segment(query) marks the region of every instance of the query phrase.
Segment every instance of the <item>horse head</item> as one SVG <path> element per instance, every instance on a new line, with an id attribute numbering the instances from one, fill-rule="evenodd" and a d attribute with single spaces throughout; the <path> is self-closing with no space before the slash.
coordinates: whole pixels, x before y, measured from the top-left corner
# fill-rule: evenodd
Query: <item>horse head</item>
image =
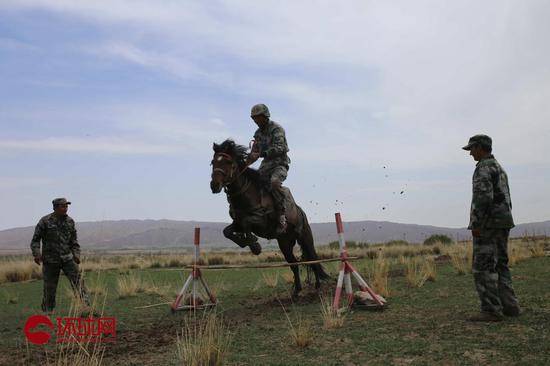
<path id="1" fill-rule="evenodd" d="M 238 176 L 239 170 L 246 166 L 245 160 L 247 155 L 246 151 L 247 151 L 246 147 L 237 144 L 229 139 L 220 144 L 213 143 L 214 156 L 211 162 L 212 168 L 212 172 L 210 185 L 213 193 L 219 193 L 225 187 L 233 182 Z"/>

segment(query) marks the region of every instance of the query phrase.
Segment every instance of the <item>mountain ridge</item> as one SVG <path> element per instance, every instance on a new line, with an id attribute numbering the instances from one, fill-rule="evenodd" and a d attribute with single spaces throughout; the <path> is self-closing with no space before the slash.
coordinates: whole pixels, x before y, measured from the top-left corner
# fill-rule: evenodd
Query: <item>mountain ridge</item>
<path id="1" fill-rule="evenodd" d="M 80 245 L 86 249 L 155 249 L 179 247 L 191 248 L 193 237 L 193 231 L 196 226 L 201 227 L 201 245 L 208 247 L 228 248 L 232 247 L 239 248 L 234 243 L 223 237 L 222 230 L 229 223 L 201 221 L 184 221 L 163 219 L 159 220 L 145 219 L 147 220 L 129 219 L 124 220 L 90 221 L 77 223 Z M 470 231 L 465 228 L 450 228 L 427 225 L 396 223 L 388 221 L 363 220 L 344 223 L 346 240 L 373 243 L 387 242 L 393 240 L 404 240 L 414 243 L 421 243 L 426 238 L 433 234 L 446 234 L 454 240 L 462 240 L 471 238 Z M 19 250 L 28 249 L 34 230 L 33 226 L 0 230 L 0 250 Z M 335 223 L 311 223 L 315 241 L 317 246 L 338 240 L 335 225 Z M 550 220 L 546 221 L 518 224 L 511 232 L 511 236 L 536 235 L 545 235 L 550 232 Z"/>

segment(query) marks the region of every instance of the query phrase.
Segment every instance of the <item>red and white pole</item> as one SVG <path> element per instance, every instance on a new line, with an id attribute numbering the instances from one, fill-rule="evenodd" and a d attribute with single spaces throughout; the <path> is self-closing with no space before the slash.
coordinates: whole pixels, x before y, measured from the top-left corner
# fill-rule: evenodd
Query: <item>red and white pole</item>
<path id="1" fill-rule="evenodd" d="M 192 274 L 193 279 L 192 288 L 192 306 L 195 307 L 197 306 L 197 281 L 200 276 L 200 271 L 198 267 L 200 255 L 200 228 L 196 227 L 194 230 L 194 241 L 195 251 L 194 264 Z"/>
<path id="2" fill-rule="evenodd" d="M 339 273 L 335 295 L 333 303 L 333 310 L 337 311 L 339 308 L 341 298 L 342 288 L 344 288 L 348 297 L 348 306 L 352 305 L 354 298 L 352 286 L 351 275 L 353 274 L 359 284 L 362 291 L 367 291 L 379 306 L 383 306 L 383 300 L 370 288 L 366 282 L 348 260 L 347 246 L 344 237 L 343 225 L 340 213 L 335 213 L 336 224 L 337 228 L 339 242 L 341 265 Z"/>
<path id="3" fill-rule="evenodd" d="M 344 235 L 343 225 L 340 213 L 335 213 L 335 217 L 338 235 L 339 245 L 341 264 L 338 277 L 336 290 L 334 299 L 333 304 L 333 310 L 337 310 L 339 307 L 341 296 L 343 286 L 344 287 L 348 296 L 348 300 L 349 302 L 353 301 L 353 295 L 351 287 L 351 282 L 349 273 L 347 265 L 347 249 L 345 240 Z"/>

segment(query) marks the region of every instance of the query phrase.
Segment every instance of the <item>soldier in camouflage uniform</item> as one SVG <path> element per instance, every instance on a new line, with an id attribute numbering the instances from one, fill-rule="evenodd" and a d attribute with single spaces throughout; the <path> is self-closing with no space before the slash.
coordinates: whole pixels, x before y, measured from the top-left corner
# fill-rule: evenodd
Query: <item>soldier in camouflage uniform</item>
<path id="1" fill-rule="evenodd" d="M 90 304 L 88 294 L 81 278 L 78 264 L 80 263 L 80 248 L 77 238 L 77 234 L 74 220 L 67 215 L 69 202 L 64 198 L 57 198 L 52 201 L 54 212 L 41 218 L 37 225 L 30 245 L 34 259 L 37 264 L 43 263 L 42 269 L 44 282 L 43 295 L 42 310 L 46 312 L 51 312 L 55 308 L 56 300 L 56 292 L 61 269 L 68 279 L 74 291 L 78 293 L 81 299 L 88 305 Z"/>
<path id="2" fill-rule="evenodd" d="M 279 218 L 277 230 L 277 235 L 286 232 L 287 225 L 285 211 L 287 203 L 287 195 L 281 183 L 286 179 L 289 166 L 290 160 L 287 154 L 289 150 L 287 143 L 284 129 L 278 124 L 270 119 L 270 113 L 268 107 L 264 104 L 257 104 L 251 108 L 251 117 L 258 127 L 254 135 L 254 142 L 251 153 L 249 155 L 247 163 L 251 164 L 261 157 L 263 159 L 258 171 L 264 179 L 266 183 L 266 188 L 271 192 L 274 199 L 274 206 Z"/>
<path id="3" fill-rule="evenodd" d="M 472 198 L 469 228 L 472 232 L 473 240 L 473 271 L 475 284 L 481 303 L 481 313 L 469 319 L 473 321 L 499 321 L 503 319 L 503 314 L 509 316 L 519 316 L 520 310 L 512 284 L 512 278 L 508 265 L 508 240 L 510 229 L 514 227 L 511 211 L 512 207 L 507 175 L 492 154 L 492 141 L 490 137 L 485 135 L 476 135 L 471 137 L 468 144 L 462 148 L 469 151 L 471 155 L 477 163 L 473 176 L 473 194 Z"/>

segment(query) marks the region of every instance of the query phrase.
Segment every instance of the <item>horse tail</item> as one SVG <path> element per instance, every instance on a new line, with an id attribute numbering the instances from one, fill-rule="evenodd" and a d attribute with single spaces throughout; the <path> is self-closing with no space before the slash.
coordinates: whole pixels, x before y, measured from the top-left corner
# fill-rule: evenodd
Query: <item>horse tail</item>
<path id="1" fill-rule="evenodd" d="M 301 229 L 298 235 L 297 240 L 300 247 L 304 256 L 307 261 L 317 260 L 318 256 L 315 249 L 314 244 L 313 234 L 305 212 L 297 204 L 296 206 L 298 213 Z M 331 278 L 330 277 L 321 264 L 311 264 L 310 267 L 313 271 L 318 273 L 319 279 L 323 280 Z"/>

